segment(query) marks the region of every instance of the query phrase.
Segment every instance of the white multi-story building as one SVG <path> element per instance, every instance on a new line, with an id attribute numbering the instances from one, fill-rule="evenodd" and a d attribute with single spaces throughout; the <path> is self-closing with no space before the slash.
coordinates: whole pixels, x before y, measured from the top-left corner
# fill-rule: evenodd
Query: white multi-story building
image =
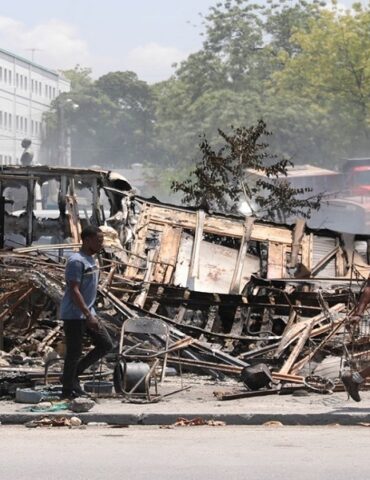
<path id="1" fill-rule="evenodd" d="M 34 162 L 39 163 L 39 158 L 43 129 L 43 113 L 49 110 L 52 100 L 61 93 L 70 90 L 70 82 L 59 73 L 36 64 L 0 48 L 0 165 L 11 164 L 19 164 L 22 153 L 21 141 L 25 138 L 32 140 L 32 149 L 34 153 Z"/>

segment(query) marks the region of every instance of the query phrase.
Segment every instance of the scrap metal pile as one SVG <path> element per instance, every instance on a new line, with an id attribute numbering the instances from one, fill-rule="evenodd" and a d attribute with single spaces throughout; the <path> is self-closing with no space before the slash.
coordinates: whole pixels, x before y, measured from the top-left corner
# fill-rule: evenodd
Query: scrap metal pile
<path id="1" fill-rule="evenodd" d="M 100 225 L 105 235 L 104 251 L 99 256 L 101 276 L 97 311 L 118 343 L 122 321 L 128 318 L 145 317 L 160 318 L 170 325 L 170 351 L 167 364 L 219 378 L 230 375 L 241 380 L 241 393 L 220 395 L 225 399 L 258 392 L 262 394 L 305 387 L 324 392 L 333 390 L 344 362 L 361 364 L 369 360 L 370 336 L 366 320 L 354 326 L 349 318 L 364 282 L 369 274 L 370 239 L 363 236 L 345 235 L 328 231 L 310 231 L 300 219 L 292 226 L 283 226 L 259 221 L 253 218 L 233 217 L 163 204 L 137 196 L 125 179 L 106 171 L 39 167 L 5 167 L 0 177 L 0 192 L 5 210 L 0 231 L 0 241 L 3 247 L 0 257 L 0 380 L 14 373 L 15 365 L 22 365 L 21 373 L 63 354 L 62 324 L 58 319 L 58 307 L 64 287 L 64 267 L 66 256 L 79 245 L 81 228 L 90 222 Z M 38 211 L 35 207 L 38 201 L 47 208 Z M 46 216 L 54 200 L 52 218 Z"/>

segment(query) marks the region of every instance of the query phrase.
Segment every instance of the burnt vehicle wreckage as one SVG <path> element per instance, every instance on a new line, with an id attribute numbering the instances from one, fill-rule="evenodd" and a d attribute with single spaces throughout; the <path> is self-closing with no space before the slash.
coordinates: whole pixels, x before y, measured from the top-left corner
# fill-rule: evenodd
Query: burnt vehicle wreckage
<path id="1" fill-rule="evenodd" d="M 359 367 L 370 359 L 370 336 L 365 317 L 355 327 L 348 319 L 370 270 L 370 237 L 310 230 L 300 218 L 291 226 L 269 223 L 250 217 L 229 216 L 165 204 L 138 196 L 127 180 L 115 173 L 98 169 L 82 169 L 39 166 L 27 167 L 3 167 L 0 176 L 0 396 L 14 395 L 16 389 L 45 382 L 58 383 L 63 355 L 63 329 L 58 317 L 58 308 L 64 286 L 64 268 L 66 257 L 79 246 L 81 229 L 90 222 L 100 226 L 104 233 L 104 248 L 98 259 L 101 272 L 97 312 L 115 339 L 117 347 L 107 358 L 97 375 L 101 378 L 114 376 L 115 392 L 130 399 L 137 394 L 150 401 L 161 396 L 148 392 L 159 375 L 163 381 L 168 364 L 179 372 L 188 371 L 210 375 L 217 380 L 229 375 L 241 381 L 238 391 L 218 392 L 218 398 L 224 400 L 291 391 L 304 388 L 324 393 L 343 388 L 338 380 L 343 364 Z"/>

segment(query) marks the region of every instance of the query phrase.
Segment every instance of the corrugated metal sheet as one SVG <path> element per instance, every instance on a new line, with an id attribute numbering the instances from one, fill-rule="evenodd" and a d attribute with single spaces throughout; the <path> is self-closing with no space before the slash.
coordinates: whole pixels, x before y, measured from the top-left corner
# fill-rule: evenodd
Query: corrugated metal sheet
<path id="1" fill-rule="evenodd" d="M 323 258 L 333 250 L 336 246 L 336 239 L 328 237 L 314 236 L 313 241 L 313 267 Z M 316 277 L 335 277 L 336 273 L 336 257 L 334 256 L 316 275 Z"/>

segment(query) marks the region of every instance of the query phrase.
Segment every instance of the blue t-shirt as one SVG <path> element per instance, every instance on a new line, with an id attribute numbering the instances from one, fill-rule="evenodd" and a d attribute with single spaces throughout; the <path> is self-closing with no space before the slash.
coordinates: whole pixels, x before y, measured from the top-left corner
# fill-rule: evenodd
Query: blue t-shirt
<path id="1" fill-rule="evenodd" d="M 78 319 L 85 318 L 85 316 L 72 299 L 72 292 L 69 282 L 74 281 L 79 283 L 79 288 L 86 305 L 91 312 L 95 315 L 94 305 L 96 298 L 99 276 L 99 270 L 93 257 L 80 252 L 74 254 L 68 259 L 65 272 L 66 288 L 61 304 L 60 312 L 60 316 L 62 320 Z"/>

